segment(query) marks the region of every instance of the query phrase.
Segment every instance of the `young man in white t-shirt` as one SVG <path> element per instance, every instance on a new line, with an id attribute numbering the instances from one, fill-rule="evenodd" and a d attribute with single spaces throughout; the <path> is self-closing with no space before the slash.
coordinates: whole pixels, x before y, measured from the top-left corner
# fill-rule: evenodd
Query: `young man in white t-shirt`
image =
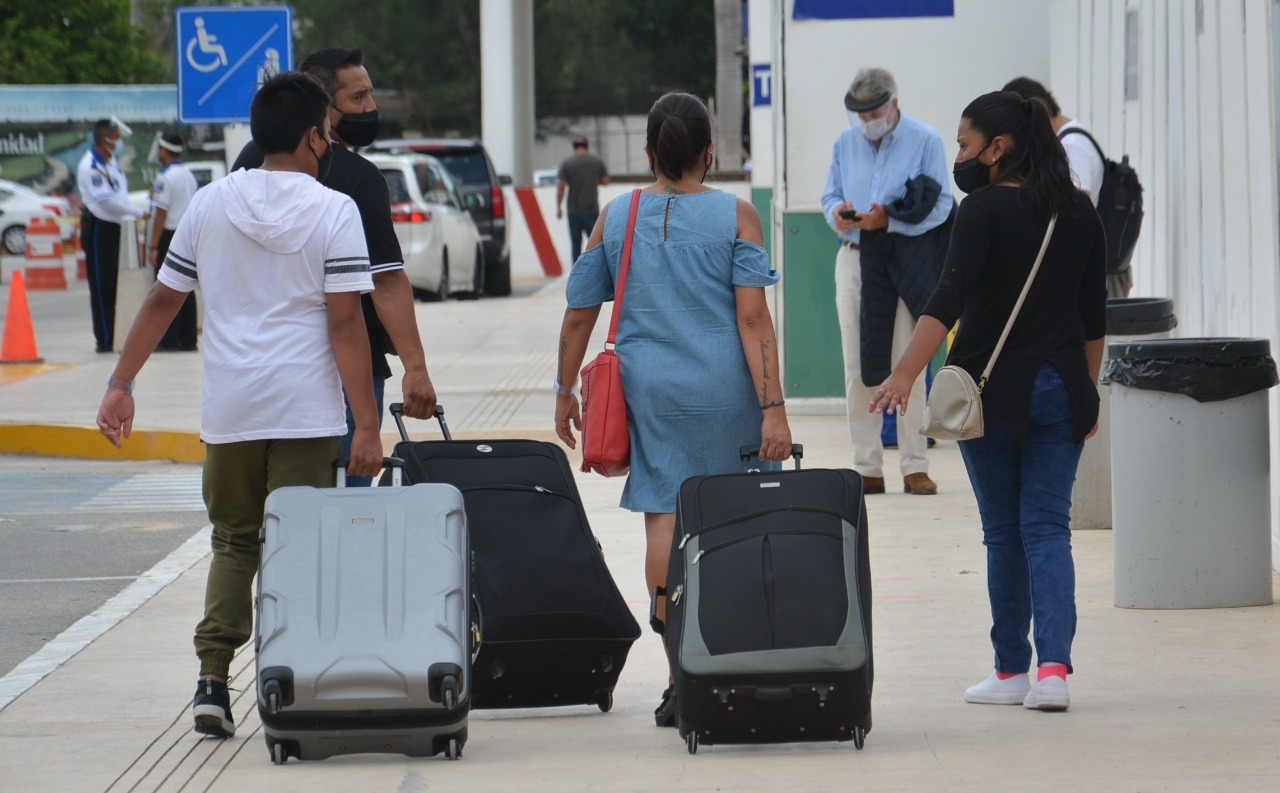
<path id="1" fill-rule="evenodd" d="M 1089 195 L 1096 209 L 1098 203 L 1105 170 L 1103 158 L 1087 134 L 1062 134 L 1074 128 L 1087 133 L 1086 128 L 1077 121 L 1064 115 L 1052 93 L 1040 82 L 1028 77 L 1019 77 L 1006 84 L 1002 90 L 1017 93 L 1025 99 L 1038 99 L 1044 102 L 1049 111 L 1052 125 L 1067 155 L 1073 181 L 1077 188 Z M 1107 272 L 1108 298 L 1127 298 L 1132 288 L 1132 271 L 1127 269 L 1121 273 Z"/>
<path id="2" fill-rule="evenodd" d="M 234 173 L 196 193 L 176 231 L 156 284 L 135 320 L 96 418 L 101 432 L 117 447 L 129 436 L 134 418 L 133 381 L 189 292 L 199 284 L 205 304 L 202 440 L 207 444 L 202 487 L 213 531 L 213 558 L 208 577 L 204 616 L 194 635 L 201 670 L 193 709 L 196 731 L 225 738 L 235 734 L 226 685 L 233 653 L 252 636 L 252 582 L 259 563 L 259 534 L 268 491 L 292 485 L 333 486 L 333 466 L 346 430 L 343 386 L 357 420 L 348 472 L 372 477 L 381 467 L 382 451 L 360 295 L 373 289 L 360 217 L 352 200 L 319 184 L 330 159 L 328 94 L 313 78 L 290 71 L 265 82 L 251 104 L 251 132 L 266 157 L 262 169 Z"/>

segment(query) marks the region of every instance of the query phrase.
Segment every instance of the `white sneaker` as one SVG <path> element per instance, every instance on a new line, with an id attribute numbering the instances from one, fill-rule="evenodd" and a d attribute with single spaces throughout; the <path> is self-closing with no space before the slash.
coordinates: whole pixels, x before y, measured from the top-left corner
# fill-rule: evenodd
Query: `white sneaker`
<path id="1" fill-rule="evenodd" d="M 993 672 L 986 680 L 965 690 L 964 700 L 969 703 L 979 704 L 1017 705 L 1024 702 L 1031 688 L 1028 674 L 1024 673 L 1002 680 Z"/>
<path id="2" fill-rule="evenodd" d="M 1069 708 L 1070 700 L 1066 679 L 1056 676 L 1051 676 L 1037 682 L 1027 694 L 1023 702 L 1025 708 L 1046 711 L 1064 711 Z"/>

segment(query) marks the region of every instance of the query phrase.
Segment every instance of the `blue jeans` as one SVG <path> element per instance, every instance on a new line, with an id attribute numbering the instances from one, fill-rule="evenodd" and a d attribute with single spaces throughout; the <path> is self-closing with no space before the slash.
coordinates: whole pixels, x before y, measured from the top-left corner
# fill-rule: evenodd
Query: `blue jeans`
<path id="1" fill-rule="evenodd" d="M 598 218 L 598 214 L 586 214 L 569 212 L 567 216 L 571 243 L 571 265 L 576 262 L 580 255 L 584 238 L 589 238 Z"/>
<path id="2" fill-rule="evenodd" d="M 354 418 L 348 403 L 346 410 L 347 433 L 342 439 L 340 456 L 345 458 L 350 456 L 351 445 L 355 429 Z M 385 384 L 385 379 L 374 374 L 373 379 L 373 388 L 380 423 L 383 415 L 383 408 Z M 346 487 L 369 487 L 372 483 L 372 477 L 348 476 L 346 480 Z"/>
<path id="3" fill-rule="evenodd" d="M 1038 664 L 1061 663 L 1071 668 L 1070 651 L 1076 628 L 1075 577 L 1071 551 L 1069 519 L 1072 489 L 1083 444 L 1072 442 L 1073 422 L 1071 399 L 1057 370 L 1045 363 L 1034 381 L 1027 439 L 1021 447 L 1002 425 L 988 420 L 984 437 L 959 443 L 979 507 L 987 553 L 989 597 L 993 622 L 991 637 L 995 652 L 995 668 L 1000 672 L 1021 673 L 1030 670 L 1031 648 L 1028 638 L 1034 615 L 1034 642 Z"/>

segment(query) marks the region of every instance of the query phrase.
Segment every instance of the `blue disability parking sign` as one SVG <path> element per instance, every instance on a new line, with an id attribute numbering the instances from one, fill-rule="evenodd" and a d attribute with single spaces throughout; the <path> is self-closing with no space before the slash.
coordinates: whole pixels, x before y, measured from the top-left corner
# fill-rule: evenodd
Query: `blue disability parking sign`
<path id="1" fill-rule="evenodd" d="M 292 8 L 287 5 L 248 7 L 206 6 L 181 7 L 176 10 L 176 48 L 180 121 L 184 123 L 231 123 L 248 122 L 251 102 L 262 82 L 279 72 L 292 69 L 293 59 Z"/>

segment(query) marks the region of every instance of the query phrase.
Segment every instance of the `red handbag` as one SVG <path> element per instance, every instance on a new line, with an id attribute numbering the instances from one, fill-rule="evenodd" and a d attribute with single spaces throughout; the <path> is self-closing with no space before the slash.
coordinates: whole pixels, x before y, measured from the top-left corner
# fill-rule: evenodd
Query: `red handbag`
<path id="1" fill-rule="evenodd" d="M 615 341 L 632 249 L 641 191 L 637 189 L 633 191 L 622 257 L 620 263 L 610 326 L 604 350 L 581 370 L 582 453 L 583 457 L 581 471 L 598 473 L 606 477 L 622 476 L 629 472 L 630 464 L 630 443 L 628 421 L 620 371 L 620 359 L 616 352 Z"/>

